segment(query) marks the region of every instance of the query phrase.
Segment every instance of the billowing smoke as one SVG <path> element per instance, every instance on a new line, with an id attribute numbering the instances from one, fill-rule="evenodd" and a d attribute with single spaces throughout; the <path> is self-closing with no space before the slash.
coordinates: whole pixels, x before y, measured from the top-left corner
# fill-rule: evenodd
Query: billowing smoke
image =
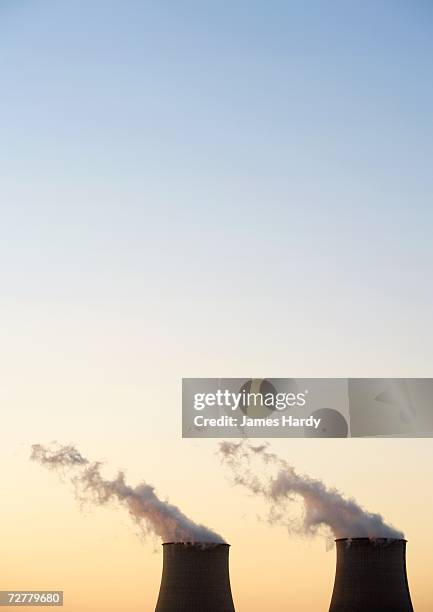
<path id="1" fill-rule="evenodd" d="M 221 442 L 219 450 L 222 459 L 232 470 L 235 484 L 245 487 L 248 491 L 263 496 L 270 505 L 270 521 L 282 523 L 288 527 L 289 531 L 311 535 L 315 534 L 324 527 L 329 535 L 329 529 L 335 538 L 344 538 L 367 537 L 373 539 L 399 539 L 404 537 L 402 533 L 386 523 L 381 515 L 368 512 L 352 499 L 347 499 L 336 489 L 327 488 L 323 482 L 298 474 L 292 466 L 269 451 L 267 444 L 256 446 L 245 441 L 239 442 Z M 298 520 L 294 519 L 289 511 L 289 503 L 298 501 L 303 505 L 302 517 Z M 254 464 L 259 461 L 259 468 Z"/>
<path id="2" fill-rule="evenodd" d="M 124 472 L 119 472 L 114 480 L 105 480 L 101 473 L 102 464 L 98 462 L 91 462 L 84 457 L 72 446 L 59 446 L 45 447 L 36 443 L 32 448 L 31 459 L 49 468 L 66 474 L 75 487 L 77 497 L 81 500 L 103 505 L 113 501 L 117 501 L 126 506 L 131 516 L 140 526 L 144 532 L 150 532 L 158 536 L 165 542 L 224 543 L 222 537 L 206 527 L 195 523 L 181 512 L 179 508 L 158 498 L 153 487 L 143 481 L 135 487 L 126 484 Z"/>

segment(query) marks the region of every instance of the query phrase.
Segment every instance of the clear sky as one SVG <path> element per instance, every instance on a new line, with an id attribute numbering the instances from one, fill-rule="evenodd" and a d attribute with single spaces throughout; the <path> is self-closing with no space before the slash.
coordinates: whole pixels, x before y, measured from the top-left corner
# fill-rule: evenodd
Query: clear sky
<path id="1" fill-rule="evenodd" d="M 3 493 L 0 514 L 0 581 L 5 588 L 64 588 L 67 612 L 152 609 L 159 584 L 161 558 L 157 544 L 139 542 L 122 511 L 101 509 L 81 514 L 68 489 L 27 460 L 29 443 L 50 441 L 73 442 L 89 457 L 108 459 L 110 469 L 126 468 L 133 483 L 143 477 L 193 517 L 220 531 L 232 545 L 232 582 L 238 612 L 262 612 L 265 601 L 277 612 L 292 602 L 300 612 L 326 610 L 332 588 L 334 558 L 321 541 L 304 542 L 256 520 L 263 510 L 259 501 L 231 488 L 215 454 L 215 443 L 180 440 L 180 380 L 182 376 L 432 376 L 433 151 L 432 8 L 430 2 L 254 2 L 186 2 L 0 0 L 0 309 L 0 402 L 3 409 L 0 483 Z M 409 575 L 416 612 L 433 610 L 430 585 L 433 450 L 431 440 L 272 441 L 272 446 L 302 470 L 342 489 L 404 530 L 408 538 Z"/>

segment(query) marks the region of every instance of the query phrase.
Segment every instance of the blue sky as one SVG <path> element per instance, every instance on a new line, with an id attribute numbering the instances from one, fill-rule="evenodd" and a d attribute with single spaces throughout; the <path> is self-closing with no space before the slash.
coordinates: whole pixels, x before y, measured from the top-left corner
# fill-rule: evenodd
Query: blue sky
<path id="1" fill-rule="evenodd" d="M 0 55 L 3 92 L 0 99 L 1 245 L 1 295 L 8 304 L 27 304 L 28 298 L 53 304 L 95 302 L 133 304 L 164 300 L 188 302 L 193 311 L 207 297 L 213 304 L 223 301 L 242 311 L 247 300 L 250 315 L 266 309 L 268 319 L 280 327 L 292 309 L 309 309 L 309 319 L 319 318 L 325 309 L 338 313 L 344 304 L 361 319 L 374 309 L 397 326 L 406 315 L 417 325 L 431 307 L 432 289 L 425 279 L 431 269 L 433 107 L 431 8 L 428 2 L 331 2 L 111 2 L 44 2 L 0 3 Z M 219 326 L 217 307 L 214 322 Z"/>

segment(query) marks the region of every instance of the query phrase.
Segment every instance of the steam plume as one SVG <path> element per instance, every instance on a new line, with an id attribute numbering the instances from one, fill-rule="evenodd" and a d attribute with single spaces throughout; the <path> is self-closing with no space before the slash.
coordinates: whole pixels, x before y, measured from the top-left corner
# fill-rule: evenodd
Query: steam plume
<path id="1" fill-rule="evenodd" d="M 103 505 L 116 500 L 125 505 L 131 516 L 145 531 L 149 531 L 160 537 L 165 542 L 177 542 L 224 543 L 223 538 L 205 526 L 195 523 L 182 513 L 180 509 L 158 498 L 153 487 L 144 481 L 134 488 L 126 483 L 124 473 L 120 471 L 114 480 L 105 480 L 101 474 L 102 463 L 98 462 L 91 462 L 80 454 L 74 446 L 61 446 L 45 447 L 36 443 L 32 447 L 31 459 L 47 467 L 69 475 L 70 480 L 74 484 L 78 498 L 83 501 L 90 501 L 98 505 Z"/>
<path id="2" fill-rule="evenodd" d="M 323 527 L 329 528 L 335 538 L 367 537 L 373 539 L 399 539 L 404 537 L 402 533 L 386 523 L 381 515 L 367 512 L 354 499 L 345 499 L 337 489 L 328 489 L 324 483 L 304 475 L 299 475 L 292 466 L 269 451 L 267 444 L 256 446 L 241 440 L 241 442 L 220 442 L 219 452 L 223 460 L 233 471 L 235 484 L 243 486 L 252 493 L 261 495 L 269 502 L 271 510 L 270 520 L 284 523 L 290 531 L 313 535 Z M 301 501 L 303 505 L 303 515 L 299 522 L 290 520 L 287 505 L 289 501 Z M 257 458 L 260 462 L 260 469 L 254 471 L 253 465 Z M 267 468 L 276 468 L 276 474 L 267 475 Z"/>

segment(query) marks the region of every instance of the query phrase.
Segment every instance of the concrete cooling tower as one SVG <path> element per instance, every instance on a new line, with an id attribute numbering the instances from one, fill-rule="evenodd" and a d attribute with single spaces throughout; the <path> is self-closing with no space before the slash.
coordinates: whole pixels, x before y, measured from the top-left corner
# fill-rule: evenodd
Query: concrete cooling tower
<path id="1" fill-rule="evenodd" d="M 358 538 L 348 539 L 336 539 L 337 558 L 335 582 L 329 612 L 413 612 L 407 579 L 405 554 L 406 540 L 371 540 L 367 538 Z"/>
<path id="2" fill-rule="evenodd" d="M 193 543 L 189 544 L 177 543 L 164 543 L 163 548 L 163 569 L 160 590 L 155 612 L 235 612 L 231 591 L 228 562 L 229 554 L 229 544 L 207 544 Z"/>

